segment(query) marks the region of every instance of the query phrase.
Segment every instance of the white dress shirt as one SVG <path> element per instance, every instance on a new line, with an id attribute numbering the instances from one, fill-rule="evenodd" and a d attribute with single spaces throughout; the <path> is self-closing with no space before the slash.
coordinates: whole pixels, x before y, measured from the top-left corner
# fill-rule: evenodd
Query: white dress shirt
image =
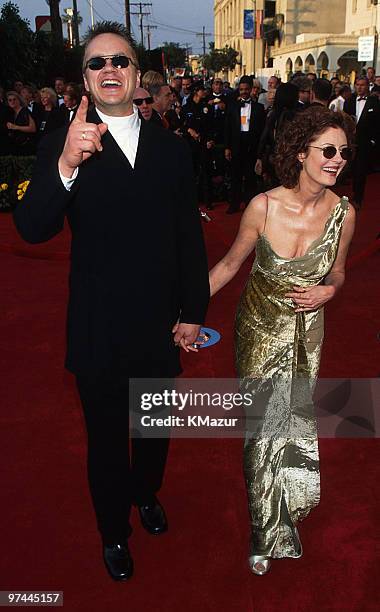
<path id="1" fill-rule="evenodd" d="M 366 100 L 359 100 L 357 97 L 356 102 L 356 121 L 358 122 L 359 120 L 365 105 L 366 104 Z"/>
<path id="2" fill-rule="evenodd" d="M 107 123 L 109 131 L 127 158 L 133 168 L 134 168 L 138 145 L 141 122 L 138 113 L 138 109 L 134 105 L 132 114 L 127 116 L 119 117 L 109 116 L 96 109 L 96 111 L 103 123 Z M 76 168 L 71 178 L 64 177 L 60 172 L 60 177 L 66 189 L 70 190 L 78 174 L 78 168 Z"/>
<path id="3" fill-rule="evenodd" d="M 249 132 L 251 113 L 251 104 L 253 103 L 246 103 L 241 108 L 241 131 L 244 132 Z"/>

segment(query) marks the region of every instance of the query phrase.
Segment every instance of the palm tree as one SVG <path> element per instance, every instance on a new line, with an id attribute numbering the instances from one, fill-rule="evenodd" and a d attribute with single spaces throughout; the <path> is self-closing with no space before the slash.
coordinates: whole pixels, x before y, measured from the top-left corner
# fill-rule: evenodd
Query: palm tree
<path id="1" fill-rule="evenodd" d="M 74 46 L 75 31 L 74 26 L 73 9 L 64 9 L 64 13 L 61 17 L 62 23 L 67 24 L 68 39 L 71 47 Z M 81 16 L 79 12 L 77 14 L 77 21 L 78 27 L 83 22 L 83 18 Z M 79 45 L 79 40 L 77 42 Z"/>

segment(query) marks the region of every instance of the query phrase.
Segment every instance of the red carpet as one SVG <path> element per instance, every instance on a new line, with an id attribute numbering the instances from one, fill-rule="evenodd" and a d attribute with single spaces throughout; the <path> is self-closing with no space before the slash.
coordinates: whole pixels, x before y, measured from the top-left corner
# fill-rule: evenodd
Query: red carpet
<path id="1" fill-rule="evenodd" d="M 247 567 L 248 518 L 242 473 L 240 440 L 172 440 L 165 485 L 161 495 L 170 521 L 169 533 L 155 539 L 144 532 L 134 514 L 131 547 L 135 561 L 135 576 L 129 584 L 113 584 L 103 569 L 100 546 L 86 482 L 85 461 L 85 429 L 71 377 L 63 371 L 65 305 L 67 297 L 68 243 L 67 232 L 45 245 L 27 246 L 16 235 L 9 215 L 0 215 L 1 354 L 2 550 L 0 565 L 0 590 L 63 590 L 66 611 L 99 612 L 110 610 L 169 612 L 270 612 L 280 610 L 292 612 L 326 611 L 363 612 L 379 609 L 378 555 L 374 547 L 378 539 L 380 446 L 377 440 L 321 440 L 322 497 L 320 505 L 300 527 L 304 550 L 303 559 L 276 561 L 267 577 L 253 576 Z M 379 251 L 356 261 L 355 256 L 364 252 L 380 232 L 380 218 L 377 195 L 380 185 L 380 176 L 371 176 L 351 253 L 353 264 L 341 294 L 327 307 L 326 335 L 321 375 L 332 377 L 378 377 L 380 372 L 379 311 Z M 236 279 L 212 301 L 207 324 L 223 333 L 221 343 L 196 355 L 186 356 L 186 376 L 229 377 L 234 376 L 232 336 L 234 309 L 252 261 L 246 263 Z M 227 251 L 238 225 L 240 215 L 226 216 L 222 204 L 212 214 L 213 222 L 204 226 L 211 265 Z"/>

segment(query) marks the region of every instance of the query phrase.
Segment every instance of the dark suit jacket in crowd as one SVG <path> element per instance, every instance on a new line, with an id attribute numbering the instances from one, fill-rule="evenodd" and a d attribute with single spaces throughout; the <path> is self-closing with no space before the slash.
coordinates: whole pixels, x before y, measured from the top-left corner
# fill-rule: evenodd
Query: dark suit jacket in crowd
<path id="1" fill-rule="evenodd" d="M 174 346 L 172 328 L 178 318 L 183 322 L 200 324 L 204 321 L 209 297 L 208 271 L 199 212 L 196 203 L 191 160 L 186 143 L 175 135 L 149 122 L 142 121 L 134 170 L 109 132 L 102 137 L 103 151 L 94 155 L 82 164 L 71 191 L 65 189 L 58 172 L 58 160 L 63 148 L 67 127 L 44 138 L 40 147 L 31 183 L 21 204 L 14 211 L 15 223 L 22 237 L 30 243 L 47 241 L 62 230 L 66 215 L 72 232 L 70 286 L 67 326 L 67 368 L 74 373 L 93 374 L 110 370 L 121 361 L 127 365 L 129 375 L 137 377 L 172 377 L 181 372 L 178 348 Z M 94 109 L 89 111 L 88 122 L 101 123 Z M 166 175 L 170 160 L 170 176 Z"/>
<path id="2" fill-rule="evenodd" d="M 364 107 L 356 126 L 356 141 L 359 147 L 367 147 L 380 140 L 380 102 L 376 96 L 368 96 Z M 345 101 L 343 110 L 347 113 L 355 118 L 356 116 L 356 105 L 357 95 L 355 94 Z"/>
<path id="3" fill-rule="evenodd" d="M 232 150 L 233 157 L 240 153 L 241 139 L 241 105 L 239 101 L 231 102 L 228 108 L 225 125 L 225 147 Z M 253 158 L 257 156 L 257 151 L 261 135 L 264 128 L 266 116 L 264 106 L 257 102 L 251 101 L 251 116 L 249 128 L 250 142 L 250 152 Z"/>

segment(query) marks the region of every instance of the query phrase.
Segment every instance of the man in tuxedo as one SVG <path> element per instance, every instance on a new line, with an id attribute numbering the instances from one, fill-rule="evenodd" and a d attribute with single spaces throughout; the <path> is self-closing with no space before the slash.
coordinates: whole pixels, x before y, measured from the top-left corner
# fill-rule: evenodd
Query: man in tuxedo
<path id="1" fill-rule="evenodd" d="M 66 216 L 72 233 L 66 367 L 75 374 L 88 434 L 88 473 L 90 489 L 103 545 L 103 558 L 109 573 L 114 580 L 127 580 L 133 574 L 133 563 L 128 544 L 131 528 L 129 521 L 131 504 L 137 505 L 143 527 L 153 535 L 167 531 L 167 519 L 156 495 L 161 486 L 168 449 L 168 438 L 132 438 L 129 459 L 129 379 L 134 378 L 160 379 L 174 377 L 181 373 L 179 353 L 181 347 L 188 352 L 197 350 L 194 344 L 205 316 L 209 297 L 208 270 L 200 220 L 194 192 L 191 159 L 186 143 L 171 133 L 140 119 L 132 98 L 140 78 L 136 50 L 127 30 L 118 23 L 100 22 L 89 32 L 85 44 L 83 72 L 86 89 L 90 92 L 95 106 L 89 112 L 87 98 L 83 97 L 75 118 L 70 125 L 47 136 L 41 144 L 34 172 L 24 200 L 14 211 L 15 223 L 21 235 L 29 242 L 36 243 L 48 240 L 62 230 Z M 168 159 L 171 167 L 170 180 L 166 180 Z"/>
<path id="2" fill-rule="evenodd" d="M 260 139 L 265 123 L 265 111 L 263 105 L 251 99 L 252 82 L 250 78 L 243 76 L 239 84 L 239 96 L 236 101 L 230 103 L 226 117 L 225 140 L 225 157 L 231 164 L 232 183 L 231 188 L 231 202 L 227 211 L 228 215 L 239 211 L 242 198 L 247 205 L 256 192 L 256 176 L 254 170 L 257 159 L 257 152 Z"/>
<path id="3" fill-rule="evenodd" d="M 310 106 L 324 106 L 327 108 L 329 105 L 333 89 L 330 81 L 326 79 L 322 78 L 318 78 L 313 81 L 310 97 Z"/>
<path id="4" fill-rule="evenodd" d="M 43 111 L 42 105 L 37 103 L 33 98 L 33 91 L 32 87 L 25 85 L 21 91 L 21 95 L 23 98 L 32 117 L 35 122 L 38 133 L 42 119 Z"/>
<path id="5" fill-rule="evenodd" d="M 55 84 L 54 88 L 56 92 L 57 96 L 57 106 L 59 107 L 63 105 L 64 103 L 64 95 L 66 87 L 66 83 L 64 78 L 59 76 L 55 78 Z"/>
<path id="6" fill-rule="evenodd" d="M 298 110 L 304 110 L 310 106 L 310 100 L 312 85 L 311 80 L 306 77 L 308 76 L 298 76 L 293 78 L 291 82 L 293 84 L 298 88 L 298 94 L 299 98 L 298 103 Z"/>
<path id="7" fill-rule="evenodd" d="M 369 66 L 366 71 L 367 75 L 369 89 L 369 93 L 372 93 L 373 88 L 375 87 L 376 83 L 375 84 L 376 75 L 374 67 L 370 66 Z"/>
<path id="8" fill-rule="evenodd" d="M 160 125 L 166 129 L 170 126 L 166 118 L 165 119 L 165 114 L 171 107 L 173 96 L 171 90 L 169 86 L 165 84 L 154 84 L 149 88 L 149 92 L 153 98 L 153 111 L 151 121 L 156 123 Z"/>
<path id="9" fill-rule="evenodd" d="M 377 144 L 380 137 L 380 103 L 378 97 L 369 95 L 369 82 L 367 77 L 358 77 L 355 83 L 356 93 L 351 96 L 344 104 L 344 111 L 355 118 L 356 124 L 356 153 L 353 168 L 353 182 L 354 202 L 357 207 L 361 206 L 363 200 L 368 169 L 375 153 Z"/>
<path id="10" fill-rule="evenodd" d="M 74 119 L 76 115 L 79 106 L 80 100 L 80 95 L 75 90 L 71 89 L 67 89 L 64 94 L 64 104 L 60 108 L 60 110 L 63 114 L 65 118 L 65 122 L 71 123 Z"/>

